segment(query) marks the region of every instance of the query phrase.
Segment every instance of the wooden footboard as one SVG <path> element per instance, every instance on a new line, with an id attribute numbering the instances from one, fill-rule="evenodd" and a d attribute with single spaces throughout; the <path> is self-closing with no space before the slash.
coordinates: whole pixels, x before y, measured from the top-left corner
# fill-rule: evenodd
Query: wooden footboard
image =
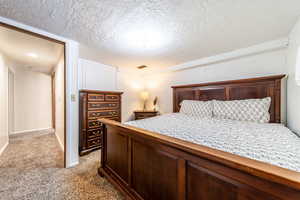
<path id="1" fill-rule="evenodd" d="M 99 174 L 106 177 L 110 181 L 129 199 L 162 200 L 270 200 L 300 200 L 300 173 L 295 172 L 271 165 L 210 148 L 151 132 L 132 127 L 126 126 L 110 120 L 101 119 L 100 121 L 104 124 L 103 145 L 101 164 L 99 170 Z"/>

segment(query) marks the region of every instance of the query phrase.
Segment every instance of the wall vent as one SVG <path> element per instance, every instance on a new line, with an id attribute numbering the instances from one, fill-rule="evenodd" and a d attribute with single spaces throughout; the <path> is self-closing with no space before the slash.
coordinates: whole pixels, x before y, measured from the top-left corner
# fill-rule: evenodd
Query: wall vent
<path id="1" fill-rule="evenodd" d="M 147 67 L 146 65 L 142 65 L 137 67 L 139 69 L 143 69 Z"/>

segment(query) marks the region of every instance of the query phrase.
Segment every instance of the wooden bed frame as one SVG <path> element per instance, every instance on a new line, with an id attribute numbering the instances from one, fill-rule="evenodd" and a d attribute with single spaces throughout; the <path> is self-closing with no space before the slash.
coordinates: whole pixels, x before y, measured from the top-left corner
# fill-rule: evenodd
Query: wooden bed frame
<path id="1" fill-rule="evenodd" d="M 103 124 L 103 144 L 101 164 L 99 175 L 104 176 L 120 190 L 128 199 L 147 200 L 284 200 L 300 200 L 300 173 L 289 170 L 265 163 L 207 147 L 156 133 L 125 125 L 117 122 L 105 119 L 99 119 Z M 272 97 L 272 104 L 270 110 L 271 122 L 280 122 L 281 79 L 284 75 L 275 76 L 229 81 L 172 87 L 174 94 L 173 98 L 174 112 L 178 112 L 180 102 L 185 99 L 203 100 L 216 99 L 230 100 L 234 99 L 261 98 L 268 96 Z"/>

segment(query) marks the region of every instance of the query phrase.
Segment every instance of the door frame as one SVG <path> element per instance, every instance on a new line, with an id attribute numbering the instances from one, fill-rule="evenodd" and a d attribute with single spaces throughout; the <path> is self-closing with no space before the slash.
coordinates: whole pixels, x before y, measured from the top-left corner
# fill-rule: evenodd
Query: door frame
<path id="1" fill-rule="evenodd" d="M 67 108 L 66 91 L 67 91 L 66 84 L 67 83 L 66 80 L 67 79 L 66 72 L 67 69 L 66 64 L 67 61 L 66 56 L 67 56 L 66 51 L 66 42 L 61 40 L 58 40 L 48 36 L 21 28 L 17 27 L 17 26 L 2 22 L 1 20 L 0 22 L 0 27 L 2 27 L 17 31 L 23 33 L 28 34 L 32 36 L 47 40 L 53 42 L 63 45 L 64 51 L 64 165 L 65 169 L 67 166 L 66 159 L 67 153 L 66 155 L 67 149 L 67 144 L 66 146 L 67 140 L 67 122 L 66 124 L 67 117 L 66 115 L 67 111 L 66 106 Z"/>
<path id="2" fill-rule="evenodd" d="M 14 104 L 15 94 L 14 96 L 15 88 L 15 73 L 9 66 L 8 69 L 8 134 L 11 135 L 14 130 L 14 121 L 15 123 L 14 116 L 14 112 L 15 108 Z M 11 96 L 12 94 L 13 98 L 11 100 Z M 11 86 L 11 80 L 13 83 Z M 11 79 L 12 77 L 12 80 Z"/>
<path id="3" fill-rule="evenodd" d="M 52 127 L 55 131 L 56 126 L 56 122 L 55 124 L 56 120 L 56 91 L 55 80 L 56 72 L 54 71 L 51 75 L 51 90 L 52 96 L 51 94 L 52 102 Z"/>

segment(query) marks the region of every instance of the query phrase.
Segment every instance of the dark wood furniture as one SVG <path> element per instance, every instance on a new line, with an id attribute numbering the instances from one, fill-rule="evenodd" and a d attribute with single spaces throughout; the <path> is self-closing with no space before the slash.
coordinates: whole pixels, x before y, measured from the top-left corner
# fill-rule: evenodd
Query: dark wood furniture
<path id="1" fill-rule="evenodd" d="M 129 199 L 146 200 L 195 200 L 300 200 L 300 173 L 226 152 L 163 135 L 153 132 L 133 127 L 105 119 L 99 119 L 104 125 L 102 158 L 99 173 L 110 181 Z M 185 86 L 179 86 L 173 87 L 174 97 L 174 112 L 178 111 L 180 101 L 187 99 L 233 99 L 258 98 L 269 96 L 273 99 L 270 111 L 272 117 L 271 121 L 280 122 L 280 83 L 284 75 L 267 77 Z"/>
<path id="2" fill-rule="evenodd" d="M 151 117 L 154 117 L 158 115 L 158 111 L 144 111 L 140 110 L 142 111 L 134 111 L 135 116 L 135 120 L 143 119 Z"/>
<path id="3" fill-rule="evenodd" d="M 106 118 L 121 122 L 121 96 L 122 92 L 103 91 L 87 90 L 80 90 L 80 99 L 79 118 L 80 122 L 79 139 L 79 152 L 80 156 L 84 155 L 94 150 L 100 149 L 102 145 L 102 140 L 101 136 L 103 131 L 102 123 L 96 119 L 102 118 Z"/>
<path id="4" fill-rule="evenodd" d="M 285 75 L 281 75 L 279 76 L 262 77 L 258 78 L 246 79 L 227 81 L 206 83 L 189 85 L 173 86 L 173 112 L 178 112 L 180 109 L 180 103 L 184 100 L 199 100 L 203 101 L 216 99 L 217 100 L 237 100 L 254 98 L 258 98 L 271 97 L 270 116 L 270 122 L 275 123 L 280 123 L 281 113 L 281 80 Z"/>

